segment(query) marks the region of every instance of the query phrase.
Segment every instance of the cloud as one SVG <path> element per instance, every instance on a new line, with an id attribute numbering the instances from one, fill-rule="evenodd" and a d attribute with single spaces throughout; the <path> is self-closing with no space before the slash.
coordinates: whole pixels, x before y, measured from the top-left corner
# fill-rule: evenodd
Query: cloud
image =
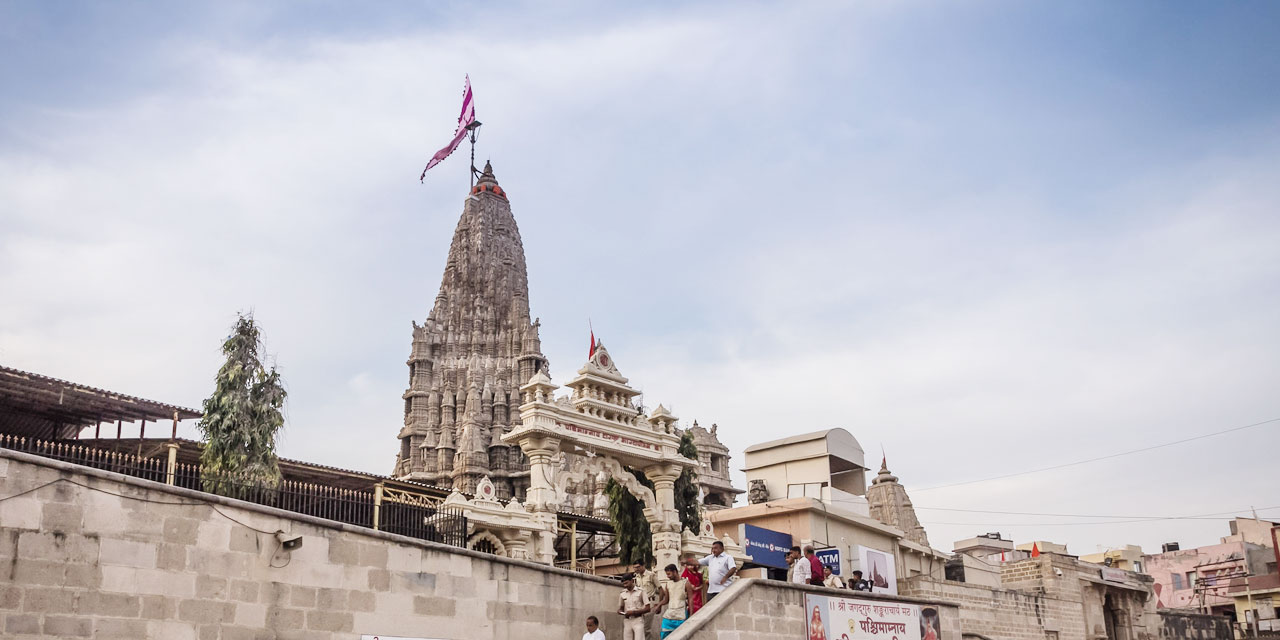
<path id="1" fill-rule="evenodd" d="M 453 157 L 418 185 L 419 168 L 451 131 L 464 72 L 477 90 L 481 160 L 491 157 L 521 225 L 530 267 L 531 298 L 554 374 L 561 379 L 583 361 L 587 317 L 651 406 L 661 401 L 687 420 L 718 423 L 739 464 L 745 446 L 784 434 L 843 425 L 871 452 L 884 443 L 894 470 L 911 489 L 1033 468 L 1275 417 L 1280 287 L 1273 173 L 1279 131 L 1271 95 L 1245 88 L 1207 106 L 1188 95 L 1197 83 L 1149 72 L 1129 50 L 1077 53 L 1070 37 L 1046 37 L 1044 17 L 1024 9 L 1001 15 L 1019 29 L 986 30 L 980 9 L 933 12 L 878 6 L 801 5 L 730 10 L 708 5 L 611 15 L 560 8 L 501 11 L 480 25 L 434 17 L 426 26 L 375 16 L 352 26 L 313 23 L 254 39 L 235 30 L 268 31 L 288 18 L 243 7 L 174 27 L 164 23 L 83 78 L 50 73 L 48 82 L 112 88 L 92 95 L 36 84 L 28 102 L 7 109 L 0 158 L 0 358 L 8 365 L 194 407 L 207 395 L 220 360 L 218 346 L 239 309 L 254 311 L 291 392 L 284 456 L 385 473 L 395 453 L 412 319 L 423 319 L 434 297 L 466 185 L 465 157 Z M 1204 481 L 1218 468 L 1263 478 L 1277 431 L 1265 429 L 1193 447 L 1012 480 L 912 494 L 920 506 L 1083 513 L 1195 513 L 1242 507 L 1267 497 L 1247 485 L 1229 502 Z M 1083 553 L 1104 538 L 1155 546 L 1174 525 L 1015 527 L 1018 536 L 1066 540 Z M 929 531 L 938 546 L 1015 518 L 923 511 Z M 1220 534 L 1221 523 L 1189 521 L 1175 529 L 1204 543 Z"/>

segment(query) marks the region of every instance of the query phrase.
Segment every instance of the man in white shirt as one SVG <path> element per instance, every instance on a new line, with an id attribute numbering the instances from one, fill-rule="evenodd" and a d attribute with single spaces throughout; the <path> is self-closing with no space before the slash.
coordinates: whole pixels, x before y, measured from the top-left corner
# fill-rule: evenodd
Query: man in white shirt
<path id="1" fill-rule="evenodd" d="M 604 633 L 598 628 L 599 626 L 598 619 L 594 616 L 588 616 L 586 620 L 586 633 L 584 633 L 581 640 L 606 640 Z"/>
<path id="2" fill-rule="evenodd" d="M 812 569 L 811 564 L 808 559 L 793 552 L 791 555 L 794 559 L 792 567 L 791 582 L 797 584 L 810 584 L 812 577 Z"/>
<path id="3" fill-rule="evenodd" d="M 699 560 L 699 564 L 708 567 L 708 581 L 707 598 L 708 602 L 727 588 L 729 581 L 737 572 L 737 567 L 735 561 L 725 553 L 722 541 L 715 541 L 711 547 L 712 554 Z"/>

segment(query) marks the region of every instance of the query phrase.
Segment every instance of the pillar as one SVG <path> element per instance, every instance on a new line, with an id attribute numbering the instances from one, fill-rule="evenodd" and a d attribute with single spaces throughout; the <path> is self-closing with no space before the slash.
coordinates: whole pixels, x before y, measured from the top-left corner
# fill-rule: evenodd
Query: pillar
<path id="1" fill-rule="evenodd" d="M 542 434 L 531 434 L 526 438 L 521 439 L 519 445 L 529 459 L 530 466 L 529 487 L 526 492 L 525 503 L 527 508 L 532 511 L 555 512 L 557 507 L 554 486 L 556 471 L 551 459 L 559 450 L 559 438 Z"/>
<path id="2" fill-rule="evenodd" d="M 674 463 L 662 463 L 645 468 L 646 475 L 654 484 L 654 493 L 657 504 L 652 506 L 651 527 L 656 567 L 659 572 L 668 564 L 679 564 L 682 540 L 680 519 L 674 502 L 674 483 L 681 473 L 682 467 Z"/>

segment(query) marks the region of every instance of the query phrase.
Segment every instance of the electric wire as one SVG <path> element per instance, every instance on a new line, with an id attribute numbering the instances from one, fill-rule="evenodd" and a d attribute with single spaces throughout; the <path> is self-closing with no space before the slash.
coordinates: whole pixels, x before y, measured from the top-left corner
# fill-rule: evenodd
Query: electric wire
<path id="1" fill-rule="evenodd" d="M 1046 467 L 984 478 L 915 489 L 913 491 L 918 492 L 963 486 L 1060 469 L 1144 452 L 1194 441 L 1274 423 L 1280 422 L 1280 417 L 1259 422 L 1183 439 L 1082 460 L 1054 465 Z"/>
<path id="2" fill-rule="evenodd" d="M 0 497 L 0 503 L 32 493 L 49 486 L 63 482 L 108 495 L 153 504 L 193 506 L 207 506 L 224 518 L 258 533 L 269 535 L 275 535 L 279 531 L 268 531 L 251 526 L 223 512 L 214 504 L 201 501 L 174 501 L 158 500 L 137 496 L 127 495 L 92 486 L 67 478 L 58 478 L 22 492 L 8 496 Z"/>

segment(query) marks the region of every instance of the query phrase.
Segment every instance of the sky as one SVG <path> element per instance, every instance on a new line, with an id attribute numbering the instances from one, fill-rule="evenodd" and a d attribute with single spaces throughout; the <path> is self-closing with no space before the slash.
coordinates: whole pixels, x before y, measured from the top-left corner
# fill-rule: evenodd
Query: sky
<path id="1" fill-rule="evenodd" d="M 222 341 L 240 311 L 253 312 L 289 392 L 282 456 L 386 474 L 396 453 L 412 328 L 431 308 L 469 180 L 462 151 L 418 181 L 422 165 L 454 132 L 464 74 L 470 74 L 480 121 L 477 160 L 491 160 L 519 223 L 528 261 L 531 304 L 556 381 L 563 383 L 586 359 L 588 320 L 648 405 L 668 405 L 685 423 L 716 424 L 739 469 L 744 447 L 785 435 L 841 426 L 856 435 L 874 469 L 883 455 L 908 489 L 935 547 L 994 530 L 1017 541 L 1052 540 L 1080 555 L 1128 544 L 1215 544 L 1232 513 L 1280 519 L 1280 422 L 1091 463 L 986 482 L 952 485 L 1119 453 L 1280 418 L 1280 42 L 1280 6 L 1270 3 L 757 3 L 386 3 L 369 7 L 321 1 L 288 3 L 0 2 L 0 254 L 0 364 L 194 408 L 212 391 Z"/>

